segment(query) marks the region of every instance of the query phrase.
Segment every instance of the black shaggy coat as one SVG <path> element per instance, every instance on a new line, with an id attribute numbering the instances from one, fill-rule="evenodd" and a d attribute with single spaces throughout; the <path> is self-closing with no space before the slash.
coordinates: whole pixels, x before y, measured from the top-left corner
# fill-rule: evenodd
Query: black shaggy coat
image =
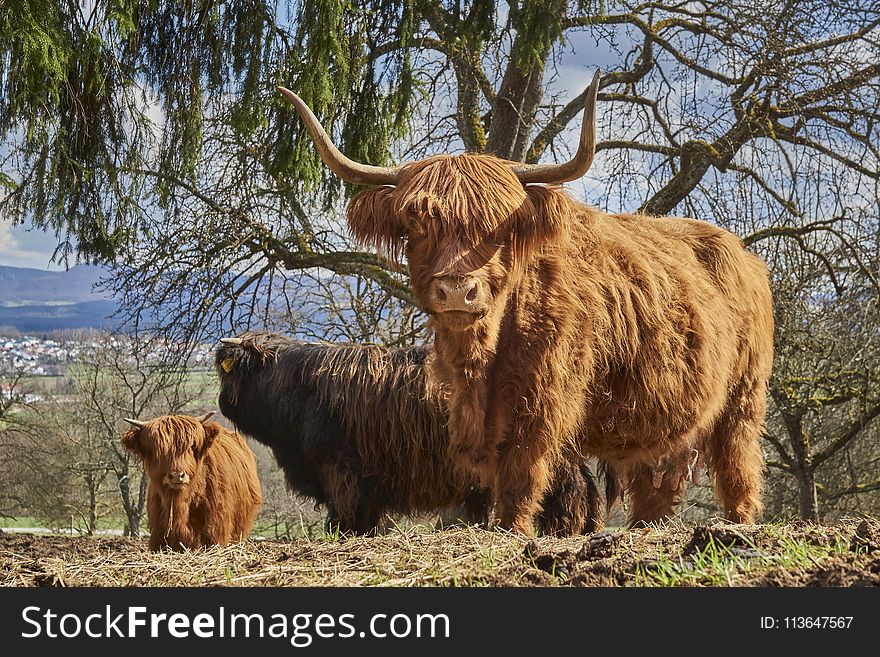
<path id="1" fill-rule="evenodd" d="M 449 457 L 446 420 L 440 392 L 428 385 L 424 367 L 428 348 L 391 349 L 370 345 L 336 345 L 304 343 L 272 333 L 252 332 L 221 344 L 214 357 L 221 384 L 218 407 L 241 431 L 271 448 L 291 490 L 327 507 L 329 525 L 345 532 L 374 533 L 389 514 L 414 515 L 456 507 L 463 509 L 464 520 L 477 524 L 488 521 L 491 497 L 471 473 L 456 468 Z M 584 460 L 571 458 L 557 460 L 554 483 L 544 499 L 544 507 L 536 522 L 541 533 L 570 534 L 594 531 L 601 526 L 601 501 L 593 474 Z"/>

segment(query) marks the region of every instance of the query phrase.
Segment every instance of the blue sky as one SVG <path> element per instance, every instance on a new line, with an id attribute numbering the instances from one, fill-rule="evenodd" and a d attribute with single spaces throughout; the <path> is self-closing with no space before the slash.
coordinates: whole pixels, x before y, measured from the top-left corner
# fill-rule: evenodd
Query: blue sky
<path id="1" fill-rule="evenodd" d="M 35 268 L 45 270 L 64 270 L 65 266 L 50 262 L 51 256 L 58 242 L 53 233 L 47 233 L 37 229 L 30 229 L 26 225 L 14 226 L 7 220 L 0 217 L 0 266 L 6 266 Z"/>

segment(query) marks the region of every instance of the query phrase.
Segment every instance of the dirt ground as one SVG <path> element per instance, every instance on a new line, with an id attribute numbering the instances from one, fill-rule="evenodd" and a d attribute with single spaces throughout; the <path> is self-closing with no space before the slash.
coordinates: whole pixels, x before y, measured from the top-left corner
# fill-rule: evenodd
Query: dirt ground
<path id="1" fill-rule="evenodd" d="M 303 539 L 289 542 L 253 541 L 188 553 L 149 553 L 145 540 L 110 537 L 93 538 L 0 533 L 0 586 L 546 586 L 731 586 L 748 587 L 863 586 L 880 585 L 880 519 L 855 517 L 826 525 L 794 523 L 747 526 L 718 523 L 690 526 L 681 524 L 630 531 L 610 531 L 574 538 L 526 538 L 512 534 L 469 527 L 432 531 L 416 527 L 377 537 Z"/>

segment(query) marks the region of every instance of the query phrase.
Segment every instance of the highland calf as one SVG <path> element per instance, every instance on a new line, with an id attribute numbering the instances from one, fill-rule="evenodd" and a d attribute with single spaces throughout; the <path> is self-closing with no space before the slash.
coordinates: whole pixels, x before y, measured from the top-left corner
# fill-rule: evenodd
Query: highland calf
<path id="1" fill-rule="evenodd" d="M 125 418 L 134 427 L 122 436 L 123 445 L 142 460 L 148 479 L 148 521 L 150 532 L 149 548 L 154 552 L 167 547 L 178 551 L 222 544 L 246 539 L 262 503 L 261 492 L 254 454 L 241 437 L 209 419 L 213 412 L 200 418 L 181 415 L 160 416 L 147 422 Z"/>
<path id="2" fill-rule="evenodd" d="M 595 148 L 595 104 L 599 81 L 598 73 L 587 93 L 580 145 L 572 161 L 561 164 L 518 164 L 487 155 L 437 156 L 395 167 L 375 167 L 354 162 L 340 153 L 307 107 L 291 92 L 282 88 L 306 124 L 325 163 L 346 182 L 377 187 L 359 192 L 348 205 L 348 222 L 356 238 L 395 257 L 405 253 L 413 292 L 432 324 L 436 339 L 429 367 L 432 379 L 449 390 L 449 428 L 452 459 L 492 488 L 501 524 L 527 534 L 549 484 L 553 460 L 569 446 L 610 463 L 630 499 L 630 524 L 667 518 L 682 495 L 682 482 L 694 464 L 703 458 L 714 476 L 716 493 L 729 521 L 751 523 L 760 511 L 763 458 L 760 441 L 773 356 L 773 312 L 766 265 L 744 249 L 738 237 L 710 223 L 682 218 L 658 218 L 637 214 L 609 214 L 577 202 L 555 185 L 581 177 L 591 165 Z"/>
<path id="3" fill-rule="evenodd" d="M 389 349 L 371 345 L 306 344 L 274 333 L 250 332 L 235 338 L 224 338 L 214 357 L 221 382 L 219 405 L 221 412 L 246 434 L 271 448 L 291 490 L 327 507 L 328 525 L 343 532 L 366 534 L 379 531 L 388 516 L 432 513 L 453 507 L 463 511 L 463 521 L 486 524 L 491 508 L 491 495 L 469 471 L 456 468 L 449 458 L 445 415 L 439 390 L 427 384 L 423 364 L 429 353 L 427 348 Z M 600 525 L 601 500 L 591 471 L 584 461 L 557 462 L 555 476 L 537 524 L 543 533 L 568 534 L 595 531 Z"/>

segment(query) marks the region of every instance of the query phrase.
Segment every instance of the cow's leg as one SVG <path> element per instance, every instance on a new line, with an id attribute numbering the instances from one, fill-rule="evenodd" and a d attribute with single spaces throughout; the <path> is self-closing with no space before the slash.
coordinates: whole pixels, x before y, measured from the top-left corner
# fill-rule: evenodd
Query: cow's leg
<path id="1" fill-rule="evenodd" d="M 148 525 L 150 533 L 149 542 L 149 549 L 152 551 L 158 551 L 167 545 L 165 538 L 168 524 L 167 514 L 163 512 L 162 498 L 157 494 L 151 494 L 148 499 L 147 505 L 148 517 Z"/>
<path id="2" fill-rule="evenodd" d="M 493 503 L 492 493 L 489 488 L 474 486 L 465 496 L 460 504 L 447 507 L 440 511 L 434 524 L 435 529 L 440 530 L 463 525 L 475 525 L 485 528 L 489 525 L 489 516 Z"/>
<path id="3" fill-rule="evenodd" d="M 594 476 L 588 465 L 581 457 L 566 451 L 563 457 L 556 459 L 552 480 L 541 502 L 541 510 L 537 518 L 537 525 L 543 535 L 569 536 L 597 531 L 604 524 L 601 515 L 601 500 Z"/>
<path id="4" fill-rule="evenodd" d="M 477 525 L 486 528 L 489 522 L 489 516 L 493 506 L 492 493 L 488 488 L 478 487 L 473 487 L 466 496 L 462 506 L 455 510 L 459 511 L 459 517 L 467 523 L 473 525 Z"/>
<path id="5" fill-rule="evenodd" d="M 357 477 L 349 470 L 336 464 L 325 463 L 321 468 L 323 493 L 327 501 L 328 515 L 325 530 L 332 534 L 336 533 L 345 534 L 355 532 L 358 507 L 359 490 Z"/>
<path id="6" fill-rule="evenodd" d="M 242 499 L 241 503 L 235 505 L 229 524 L 229 530 L 230 542 L 239 542 L 243 541 L 247 538 L 250 527 L 249 521 L 252 517 L 250 505 L 245 505 Z"/>
<path id="7" fill-rule="evenodd" d="M 210 506 L 206 504 L 195 504 L 189 507 L 186 525 L 178 529 L 178 538 L 188 549 L 193 550 L 214 545 L 225 545 L 231 541 L 231 527 L 227 516 L 228 508 L 220 501 L 221 497 L 208 491 L 207 496 L 214 499 L 215 503 Z"/>
<path id="8" fill-rule="evenodd" d="M 580 532 L 584 534 L 589 534 L 597 532 L 603 529 L 605 520 L 603 516 L 603 503 L 596 479 L 593 472 L 587 463 L 581 461 L 579 468 L 581 475 L 581 481 L 584 487 L 582 494 L 585 496 L 585 509 L 586 515 L 583 519 L 583 525 Z"/>
<path id="9" fill-rule="evenodd" d="M 449 443 L 449 452 L 452 462 L 463 470 L 477 473 L 487 485 L 491 479 L 491 474 L 494 469 L 495 445 L 491 431 L 486 429 L 487 410 L 485 405 L 487 396 L 487 385 L 484 379 L 470 380 L 467 385 L 453 387 L 449 404 L 450 411 L 448 421 Z"/>
<path id="10" fill-rule="evenodd" d="M 523 448 L 515 444 L 502 453 L 499 459 L 493 489 L 496 499 L 496 514 L 499 526 L 529 536 L 535 535 L 534 519 L 540 508 L 540 502 L 550 483 L 550 460 L 544 455 L 539 453 L 535 445 Z"/>
<path id="11" fill-rule="evenodd" d="M 164 536 L 159 532 L 153 533 L 151 532 L 149 539 L 149 551 L 158 551 L 165 547 Z"/>
<path id="12" fill-rule="evenodd" d="M 327 504 L 327 513 L 324 524 L 324 529 L 325 533 L 330 535 L 346 533 L 351 531 L 350 527 L 344 527 L 345 523 L 338 511 L 332 504 Z"/>
<path id="13" fill-rule="evenodd" d="M 223 518 L 216 527 L 211 527 L 201 535 L 201 546 L 220 545 L 225 545 L 231 543 L 237 538 L 234 534 L 234 525 L 231 518 Z M 206 510 L 207 514 L 211 512 Z"/>
<path id="14" fill-rule="evenodd" d="M 240 512 L 235 530 L 235 536 L 236 540 L 243 541 L 249 538 L 257 517 L 262 507 L 262 502 L 249 504 Z"/>
<path id="15" fill-rule="evenodd" d="M 632 527 L 665 521 L 671 516 L 674 508 L 680 501 L 683 495 L 685 482 L 686 458 L 682 456 L 668 459 L 663 465 L 655 467 L 645 462 L 632 465 L 625 473 L 619 473 L 625 483 L 630 505 L 628 525 Z"/>
<path id="16" fill-rule="evenodd" d="M 368 477 L 360 480 L 358 486 L 358 495 L 356 511 L 354 519 L 354 530 L 357 534 L 370 535 L 383 534 L 386 516 L 384 505 L 377 495 L 379 488 L 379 482 L 373 477 Z"/>
<path id="17" fill-rule="evenodd" d="M 385 529 L 386 515 L 380 511 L 375 506 L 371 508 L 359 509 L 354 525 L 354 533 L 361 535 L 376 536 L 384 533 Z"/>
<path id="18" fill-rule="evenodd" d="M 487 527 L 489 522 L 489 516 L 493 506 L 492 493 L 488 488 L 480 488 L 474 487 L 465 498 L 463 506 L 463 518 L 467 523 L 483 527 Z"/>
<path id="19" fill-rule="evenodd" d="M 766 393 L 763 384 L 743 384 L 735 391 L 706 442 L 709 469 L 713 473 L 716 494 L 723 508 L 727 519 L 737 523 L 752 524 L 762 509 L 761 494 L 764 459 L 760 441 L 766 406 Z"/>

